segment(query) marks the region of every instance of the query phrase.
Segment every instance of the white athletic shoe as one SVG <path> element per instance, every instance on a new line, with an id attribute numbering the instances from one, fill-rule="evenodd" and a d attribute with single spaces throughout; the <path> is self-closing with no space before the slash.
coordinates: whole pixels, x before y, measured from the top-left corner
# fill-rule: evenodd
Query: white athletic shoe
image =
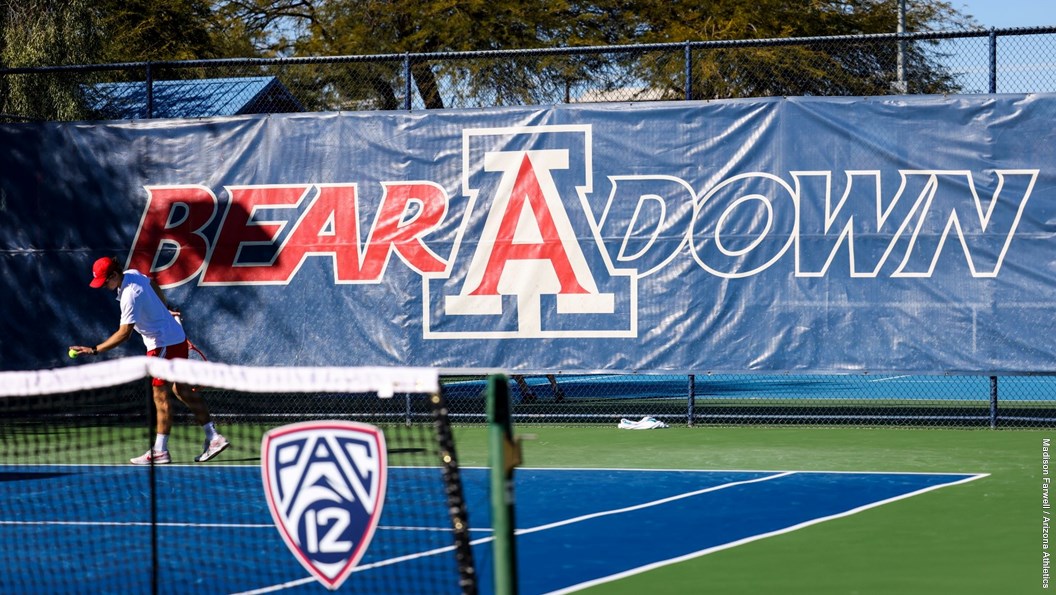
<path id="1" fill-rule="evenodd" d="M 171 462 L 170 452 L 166 451 L 160 451 L 148 450 L 145 454 L 129 460 L 133 465 L 167 464 Z"/>
<path id="2" fill-rule="evenodd" d="M 194 458 L 196 462 L 205 462 L 213 458 L 228 447 L 229 443 L 226 438 L 219 434 L 217 434 L 211 441 L 206 440 L 203 445 L 203 453 Z"/>

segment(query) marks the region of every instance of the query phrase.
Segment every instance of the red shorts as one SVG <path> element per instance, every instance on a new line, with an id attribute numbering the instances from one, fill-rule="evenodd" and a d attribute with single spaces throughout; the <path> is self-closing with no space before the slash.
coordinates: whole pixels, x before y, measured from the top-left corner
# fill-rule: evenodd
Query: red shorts
<path id="1" fill-rule="evenodd" d="M 189 344 L 186 340 L 181 343 L 155 349 L 148 351 L 146 355 L 150 357 L 161 357 L 165 359 L 176 359 L 180 358 L 187 359 L 189 356 Z M 153 378 L 152 383 L 153 386 L 164 386 L 168 382 L 159 378 Z"/>

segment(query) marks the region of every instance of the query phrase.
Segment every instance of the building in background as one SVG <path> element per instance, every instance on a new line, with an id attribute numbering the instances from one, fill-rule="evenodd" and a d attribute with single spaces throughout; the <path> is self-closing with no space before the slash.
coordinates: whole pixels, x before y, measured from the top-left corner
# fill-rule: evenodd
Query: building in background
<path id="1" fill-rule="evenodd" d="M 302 112 L 304 108 L 294 95 L 274 76 L 172 80 L 153 81 L 152 108 L 148 114 L 147 83 L 142 81 L 105 83 L 85 86 L 84 91 L 87 106 L 99 120 L 124 120 L 158 118 L 199 118 L 248 114 Z"/>

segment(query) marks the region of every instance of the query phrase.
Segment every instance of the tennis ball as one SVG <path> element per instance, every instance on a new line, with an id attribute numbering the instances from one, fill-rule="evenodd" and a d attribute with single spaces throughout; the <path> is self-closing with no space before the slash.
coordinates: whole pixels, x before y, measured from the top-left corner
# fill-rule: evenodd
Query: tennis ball
<path id="1" fill-rule="evenodd" d="M 70 348 L 68 352 L 69 357 L 72 359 L 72 358 L 76 358 L 79 354 L 79 352 L 74 349 Z"/>

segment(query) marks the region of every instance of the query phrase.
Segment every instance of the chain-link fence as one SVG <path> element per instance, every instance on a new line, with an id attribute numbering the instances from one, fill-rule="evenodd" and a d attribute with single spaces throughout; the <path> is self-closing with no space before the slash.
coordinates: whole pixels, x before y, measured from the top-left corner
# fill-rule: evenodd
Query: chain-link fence
<path id="1" fill-rule="evenodd" d="M 1019 428 L 1056 426 L 1056 378 L 1039 376 L 932 375 L 694 374 L 647 375 L 633 374 L 548 375 L 510 376 L 511 411 L 515 423 L 601 424 L 617 427 L 623 419 L 640 422 L 644 418 L 653 418 L 670 426 L 729 425 L 830 425 L 928 427 Z M 484 422 L 484 377 L 443 377 L 442 385 L 454 423 Z"/>
<path id="2" fill-rule="evenodd" d="M 580 102 L 624 102 L 776 96 L 863 96 L 867 95 L 1050 92 L 1056 90 L 1056 64 L 1051 60 L 1056 46 L 1056 27 L 755 40 L 696 42 L 622 46 L 451 53 L 267 59 L 237 59 L 0 69 L 0 119 L 53 121 L 207 117 L 239 114 L 308 111 L 400 110 L 558 104 Z"/>

